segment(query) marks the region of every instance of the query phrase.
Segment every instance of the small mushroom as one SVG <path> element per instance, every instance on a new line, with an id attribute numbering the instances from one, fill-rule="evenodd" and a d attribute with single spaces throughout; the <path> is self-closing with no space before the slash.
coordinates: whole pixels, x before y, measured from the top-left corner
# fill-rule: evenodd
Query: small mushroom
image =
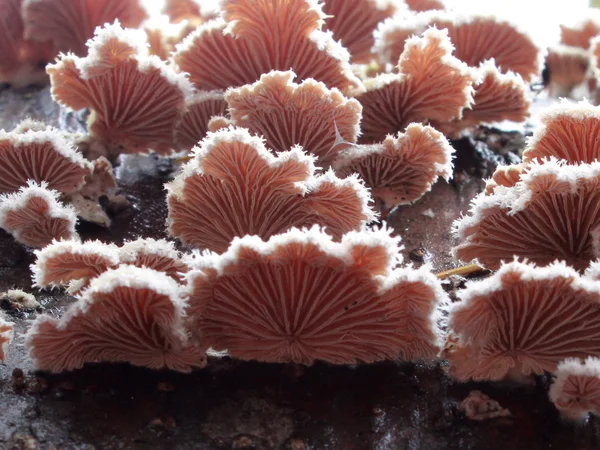
<path id="1" fill-rule="evenodd" d="M 109 270 L 92 280 L 89 286 L 61 318 L 57 319 L 44 315 L 38 316 L 26 336 L 26 345 L 37 369 L 56 373 L 80 368 L 87 363 L 114 362 L 128 362 L 134 365 L 157 369 L 166 368 L 182 372 L 189 372 L 195 367 L 203 367 L 206 363 L 206 355 L 196 341 L 189 340 L 184 319 L 184 312 L 187 306 L 178 283 L 163 273 L 150 269 L 124 265 L 116 269 Z"/>
<path id="2" fill-rule="evenodd" d="M 209 134 L 194 150 L 194 157 L 174 180 L 166 186 L 168 191 L 168 225 L 170 234 L 183 242 L 200 248 L 220 252 L 225 251 L 235 236 L 257 235 L 265 239 L 294 227 L 310 226 L 316 224 L 327 227 L 327 231 L 338 238 L 346 232 L 358 229 L 374 217 L 368 205 L 370 198 L 368 191 L 356 176 L 339 179 L 331 171 L 321 175 L 315 175 L 314 158 L 297 146 L 288 151 L 279 153 L 275 156 L 267 149 L 262 139 L 252 135 L 244 128 L 231 128 Z"/>
<path id="3" fill-rule="evenodd" d="M 600 358 L 594 357 L 589 357 L 584 360 L 574 358 L 561 361 L 554 374 L 555 379 L 549 391 L 549 398 L 560 412 L 562 417 L 570 421 L 583 422 L 589 414 L 600 416 Z"/>
<path id="4" fill-rule="evenodd" d="M 9 346 L 12 341 L 14 337 L 14 325 L 10 322 L 6 321 L 2 314 L 0 314 L 0 362 L 4 362 L 6 358 Z"/>
<path id="5" fill-rule="evenodd" d="M 394 134 L 404 129 L 409 123 L 428 121 L 447 122 L 461 117 L 464 109 L 473 103 L 473 84 L 476 79 L 475 71 L 451 55 L 453 48 L 446 31 L 432 28 L 424 32 L 421 37 L 409 38 L 398 63 L 399 73 L 384 74 L 365 80 L 366 91 L 354 97 L 363 105 L 362 135 L 359 142 L 367 144 L 380 142 L 389 134 Z"/>
<path id="6" fill-rule="evenodd" d="M 210 91 L 206 92 L 198 92 L 194 95 L 186 99 L 185 109 L 175 129 L 175 142 L 177 150 L 190 150 L 202 140 L 205 138 L 209 130 L 209 123 L 213 116 L 220 116 L 226 114 L 228 105 L 224 98 L 224 93 L 221 91 Z"/>
<path id="7" fill-rule="evenodd" d="M 12 194 L 6 194 L 0 197 L 0 227 L 7 231 L 19 242 L 28 246 L 40 248 L 49 244 L 55 239 L 74 239 L 78 238 L 75 228 L 77 220 L 76 213 L 72 207 L 61 204 L 58 199 L 59 195 L 56 191 L 49 190 L 44 182 L 39 185 L 31 180 L 27 186 Z"/>
<path id="8" fill-rule="evenodd" d="M 47 67 L 51 80 L 53 98 L 62 105 L 75 109 L 89 108 L 93 111 L 88 121 L 89 139 L 99 141 L 102 145 L 91 146 L 95 151 L 86 156 L 94 159 L 103 155 L 113 160 L 119 153 L 146 153 L 151 150 L 160 154 L 169 154 L 173 148 L 174 130 L 185 104 L 185 97 L 192 94 L 192 87 L 185 75 L 176 73 L 172 66 L 154 56 L 149 56 L 145 32 L 141 30 L 122 29 L 118 22 L 96 30 L 95 36 L 89 43 L 88 56 L 78 57 L 72 54 L 61 55 L 56 63 Z"/>
<path id="9" fill-rule="evenodd" d="M 323 83 L 308 79 L 298 84 L 293 82 L 296 75 L 290 71 L 283 72 L 273 71 L 263 74 L 258 82 L 235 89 L 229 89 L 225 95 L 232 124 L 246 128 L 253 133 L 264 136 L 267 146 L 277 152 L 285 151 L 298 144 L 308 153 L 317 157 L 316 165 L 327 168 L 338 153 L 355 143 L 360 133 L 359 123 L 361 119 L 362 108 L 358 100 L 345 98 L 337 88 L 330 89 Z"/>
<path id="10" fill-rule="evenodd" d="M 380 144 L 355 146 L 340 153 L 334 164 L 334 169 L 339 176 L 346 176 L 356 172 L 364 181 L 375 201 L 375 209 L 385 215 L 392 209 L 399 205 L 412 203 L 428 192 L 440 176 L 447 180 L 452 176 L 452 158 L 454 150 L 443 135 L 431 127 L 418 124 L 410 124 L 404 133 L 400 133 L 395 137 L 389 136 Z"/>

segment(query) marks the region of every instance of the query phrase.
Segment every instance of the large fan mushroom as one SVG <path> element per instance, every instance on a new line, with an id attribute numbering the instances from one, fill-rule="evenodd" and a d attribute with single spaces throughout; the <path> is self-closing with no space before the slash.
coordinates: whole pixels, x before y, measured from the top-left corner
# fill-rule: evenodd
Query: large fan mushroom
<path id="1" fill-rule="evenodd" d="M 600 293 L 588 277 L 583 277 L 563 263 L 554 263 L 547 267 L 539 268 L 532 264 L 516 261 L 502 266 L 498 272 L 488 279 L 470 284 L 467 288 L 459 293 L 460 301 L 451 305 L 448 325 L 449 329 L 448 338 L 442 356 L 450 361 L 450 375 L 460 381 L 475 380 L 495 380 L 510 379 L 524 383 L 532 375 L 555 371 L 559 363 L 566 358 L 600 356 Z"/>
<path id="2" fill-rule="evenodd" d="M 334 242 L 329 235 L 315 227 L 309 230 L 293 230 L 270 238 L 267 242 L 256 236 L 237 238 L 223 256 L 205 255 L 197 259 L 197 268 L 189 273 L 190 295 L 190 315 L 196 332 L 202 337 L 206 345 L 240 359 L 270 362 L 291 362 L 311 365 L 316 359 L 336 364 L 353 364 L 360 361 L 371 362 L 386 359 L 412 361 L 434 357 L 438 350 L 438 306 L 447 300 L 438 280 L 427 269 L 395 268 L 401 260 L 398 238 L 392 238 L 386 230 L 352 232 L 344 236 L 340 242 Z"/>

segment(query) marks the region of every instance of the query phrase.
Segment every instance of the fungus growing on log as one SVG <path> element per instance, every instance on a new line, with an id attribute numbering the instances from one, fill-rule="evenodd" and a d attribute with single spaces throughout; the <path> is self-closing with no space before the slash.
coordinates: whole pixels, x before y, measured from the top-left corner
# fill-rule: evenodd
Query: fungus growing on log
<path id="1" fill-rule="evenodd" d="M 0 196 L 0 227 L 12 235 L 17 241 L 30 247 L 44 247 L 56 239 L 71 239 L 78 238 L 75 228 L 77 218 L 74 210 L 69 206 L 62 205 L 58 200 L 58 193 L 47 189 L 47 184 L 38 185 L 34 182 L 30 182 L 27 187 L 23 187 L 17 192 Z"/>
<path id="2" fill-rule="evenodd" d="M 25 26 L 24 33 L 26 39 L 44 42 L 52 42 L 57 52 L 71 52 L 79 56 L 87 55 L 86 41 L 94 36 L 95 29 L 107 23 L 112 23 L 117 19 L 124 27 L 137 28 L 147 16 L 146 12 L 138 0 L 23 0 L 22 14 Z"/>
<path id="3" fill-rule="evenodd" d="M 479 69 L 480 80 L 474 84 L 473 105 L 463 110 L 462 117 L 449 122 L 433 123 L 436 128 L 447 136 L 457 137 L 464 129 L 484 124 L 488 125 L 504 121 L 523 122 L 529 117 L 529 111 L 531 103 L 528 92 L 528 88 L 521 77 L 511 72 L 501 73 L 495 65 L 494 60 L 483 62 Z"/>
<path id="4" fill-rule="evenodd" d="M 39 316 L 26 335 L 26 345 L 37 369 L 57 373 L 81 368 L 85 363 L 124 362 L 154 369 L 166 368 L 182 372 L 190 372 L 193 367 L 203 367 L 206 363 L 205 353 L 195 342 L 189 339 L 184 320 L 186 302 L 181 295 L 180 286 L 172 279 L 163 273 L 149 269 L 130 266 L 122 266 L 117 269 L 107 271 L 91 281 L 90 285 L 59 320 L 48 316 Z"/>
<path id="5" fill-rule="evenodd" d="M 232 124 L 246 128 L 251 132 L 264 137 L 268 147 L 277 152 L 285 151 L 298 144 L 308 153 L 317 157 L 316 164 L 321 167 L 329 167 L 338 153 L 355 143 L 360 133 L 359 125 L 361 118 L 362 107 L 358 101 L 344 97 L 338 89 L 328 89 L 325 84 L 309 79 L 298 84 L 293 82 L 295 75 L 292 71 L 283 72 L 273 71 L 267 74 L 263 74 L 258 82 L 236 89 L 229 89 L 225 95 Z"/>
<path id="6" fill-rule="evenodd" d="M 68 292 L 73 294 L 88 286 L 91 279 L 95 278 L 109 269 L 117 267 L 120 263 L 120 255 L 118 247 L 112 244 L 105 244 L 98 241 L 92 241 L 82 242 L 70 240 L 52 242 L 41 250 L 36 251 L 36 261 L 31 266 L 34 286 L 41 288 L 69 285 Z"/>
<path id="7" fill-rule="evenodd" d="M 323 12 L 328 16 L 323 29 L 332 31 L 335 39 L 341 41 L 350 54 L 352 63 L 368 63 L 373 57 L 371 50 L 374 44 L 373 33 L 380 22 L 393 15 L 401 4 L 398 0 L 327 0 L 323 6 Z"/>
<path id="8" fill-rule="evenodd" d="M 207 134 L 209 130 L 209 122 L 213 116 L 221 116 L 226 114 L 228 105 L 224 98 L 222 91 L 211 91 L 207 92 L 199 92 L 187 99 L 185 109 L 175 130 L 175 142 L 177 150 L 189 150 L 200 142 Z"/>
<path id="9" fill-rule="evenodd" d="M 194 156 L 175 180 L 167 185 L 169 213 L 168 220 L 169 232 L 183 242 L 201 248 L 223 253 L 235 236 L 257 235 L 265 239 L 294 227 L 310 226 L 316 224 L 327 227 L 327 231 L 338 238 L 345 233 L 359 228 L 374 217 L 368 206 L 370 199 L 368 191 L 356 176 L 341 180 L 331 172 L 316 176 L 313 157 L 307 154 L 298 146 L 274 156 L 266 147 L 262 139 L 252 135 L 243 128 L 231 128 L 210 134 L 194 150 Z"/>
<path id="10" fill-rule="evenodd" d="M 8 348 L 13 339 L 14 335 L 14 325 L 10 322 L 6 321 L 2 315 L 0 315 L 0 362 L 4 362 L 8 351 Z"/>
<path id="11" fill-rule="evenodd" d="M 568 359 L 560 363 L 555 372 L 556 377 L 549 391 L 549 398 L 560 412 L 563 417 L 569 420 L 583 422 L 590 413 L 600 417 L 600 359 L 596 357 L 589 357 L 584 361 L 577 359 Z"/>
<path id="12" fill-rule="evenodd" d="M 90 108 L 92 112 L 87 126 L 92 139 L 98 140 L 106 147 L 96 151 L 95 157 L 101 156 L 114 157 L 120 153 L 144 153 L 152 150 L 160 154 L 169 153 L 173 146 L 173 132 L 184 106 L 186 97 L 192 93 L 192 87 L 185 75 L 176 73 L 172 67 L 155 56 L 149 56 L 144 31 L 124 29 L 118 23 L 96 30 L 96 36 L 89 43 L 89 55 L 81 58 L 71 54 L 60 56 L 56 64 L 48 66 L 47 70 L 51 77 L 53 98 L 62 105 L 75 109 Z M 119 95 L 111 95 L 113 91 Z"/>
<path id="13" fill-rule="evenodd" d="M 335 87 L 344 92 L 362 87 L 362 83 L 352 72 L 349 62 L 350 56 L 347 50 L 332 38 L 331 34 L 321 30 L 325 16 L 318 2 L 310 0 L 225 0 L 222 7 L 223 17 L 202 25 L 179 45 L 173 59 L 181 70 L 190 74 L 191 81 L 201 90 L 222 90 L 255 82 L 265 73 L 275 70 L 293 70 L 300 80 L 313 78 L 324 83 L 331 88 Z M 230 65 L 232 60 L 236 61 L 235 66 Z"/>
<path id="14" fill-rule="evenodd" d="M 195 328 L 206 345 L 236 358 L 269 362 L 311 364 L 317 360 L 338 364 L 350 364 L 388 359 L 410 361 L 433 358 L 438 350 L 437 307 L 448 300 L 439 283 L 426 267 L 418 269 L 395 267 L 401 261 L 399 238 L 392 238 L 387 230 L 350 232 L 338 243 L 316 226 L 309 230 L 294 229 L 265 241 L 256 236 L 236 238 L 226 253 L 220 256 L 204 255 L 196 260 L 197 268 L 189 273 L 189 312 Z"/>
<path id="15" fill-rule="evenodd" d="M 92 165 L 83 158 L 81 154 L 75 150 L 60 131 L 51 127 L 46 127 L 43 123 L 27 120 L 22 122 L 11 132 L 0 131 L 0 188 L 0 192 L 5 193 L 16 192 L 30 180 L 34 180 L 38 183 L 46 182 L 48 188 L 64 193 L 71 193 L 77 191 L 83 186 L 86 176 L 92 173 Z"/>
<path id="16" fill-rule="evenodd" d="M 333 165 L 337 175 L 342 176 L 358 173 L 368 187 L 375 202 L 375 210 L 385 214 L 398 205 L 413 203 L 431 189 L 432 185 L 440 176 L 447 180 L 452 176 L 452 157 L 454 150 L 443 135 L 431 127 L 418 124 L 410 124 L 404 133 L 399 133 L 397 137 L 389 136 L 380 144 L 355 146 L 341 153 Z"/>
<path id="17" fill-rule="evenodd" d="M 494 270 L 500 267 L 501 261 L 511 261 L 514 256 L 525 257 L 541 266 L 557 259 L 562 260 L 579 270 L 584 270 L 590 262 L 600 256 L 594 252 L 593 235 L 600 222 L 600 162 L 579 166 L 567 165 L 551 159 L 542 164 L 534 161 L 520 177 L 520 181 L 510 187 L 496 186 L 490 195 L 481 194 L 474 199 L 469 216 L 463 217 L 455 222 L 455 232 L 461 242 L 454 250 L 455 257 L 466 263 L 475 260 L 484 267 Z"/>
<path id="18" fill-rule="evenodd" d="M 441 355 L 450 362 L 449 374 L 457 380 L 494 381 L 506 379 L 522 382 L 529 380 L 532 375 L 555 371 L 559 363 L 566 358 L 600 356 L 600 291 L 591 281 L 563 263 L 554 263 L 547 267 L 539 268 L 532 264 L 516 261 L 502 266 L 498 272 L 488 279 L 470 284 L 458 294 L 460 301 L 451 305 L 448 325 L 449 333 L 446 345 Z"/>
<path id="19" fill-rule="evenodd" d="M 556 97 L 568 97 L 575 87 L 582 85 L 587 79 L 588 71 L 590 64 L 590 56 L 588 51 L 581 48 L 561 45 L 549 47 L 545 60 L 546 67 L 548 71 L 549 75 L 548 89 L 551 96 Z"/>
<path id="20" fill-rule="evenodd" d="M 534 43 L 529 35 L 511 23 L 493 16 L 477 15 L 461 15 L 439 11 L 432 11 L 409 16 L 400 15 L 386 20 L 380 24 L 375 34 L 375 49 L 382 63 L 395 63 L 404 51 L 406 39 L 412 35 L 421 33 L 431 26 L 448 30 L 448 35 L 455 48 L 454 57 L 475 68 L 485 61 L 493 59 L 502 71 L 511 71 L 519 75 L 528 82 L 540 74 L 543 60 L 541 51 Z"/>
<path id="21" fill-rule="evenodd" d="M 473 84 L 476 79 L 475 71 L 451 55 L 453 48 L 446 31 L 432 28 L 424 32 L 422 37 L 413 37 L 407 40 L 406 47 L 398 63 L 399 74 L 382 74 L 365 81 L 366 92 L 354 97 L 363 105 L 363 114 L 361 143 L 373 143 L 380 142 L 389 134 L 394 134 L 403 130 L 409 123 L 427 121 L 447 122 L 456 119 L 460 119 L 464 109 L 472 104 Z"/>

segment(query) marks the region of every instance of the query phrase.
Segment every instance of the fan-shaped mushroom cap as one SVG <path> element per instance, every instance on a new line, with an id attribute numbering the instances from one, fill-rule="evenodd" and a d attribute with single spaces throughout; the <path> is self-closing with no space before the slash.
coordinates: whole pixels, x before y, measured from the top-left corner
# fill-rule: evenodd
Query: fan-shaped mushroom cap
<path id="1" fill-rule="evenodd" d="M 452 43 L 455 47 L 455 57 L 471 66 L 477 66 L 488 59 L 495 59 L 497 66 L 504 71 L 511 71 L 522 76 L 524 80 L 530 81 L 541 72 L 543 61 L 542 53 L 528 34 L 509 22 L 493 16 L 479 15 L 459 15 L 452 13 L 437 11 L 432 11 L 409 16 L 401 15 L 387 19 L 381 23 L 375 34 L 375 49 L 383 63 L 395 63 L 405 49 L 405 41 L 408 36 L 421 33 L 430 26 L 448 30 L 448 34 Z"/>
<path id="2" fill-rule="evenodd" d="M 521 175 L 525 173 L 526 165 L 522 164 L 510 164 L 512 165 L 498 166 L 493 174 L 491 179 L 486 180 L 485 195 L 489 195 L 493 194 L 494 190 L 497 186 L 511 187 L 520 181 Z"/>
<path id="3" fill-rule="evenodd" d="M 47 189 L 47 184 L 38 185 L 34 182 L 29 182 L 28 186 L 22 188 L 16 193 L 0 196 L 0 227 L 12 234 L 17 241 L 31 247 L 43 247 L 51 243 L 53 239 L 70 239 L 79 238 L 74 228 L 77 221 L 75 212 L 71 207 L 62 205 L 58 200 L 58 193 Z"/>
<path id="4" fill-rule="evenodd" d="M 2 315 L 0 315 L 0 362 L 3 362 L 6 358 L 9 346 L 13 339 L 14 335 L 14 326 L 11 322 L 6 321 Z"/>
<path id="5" fill-rule="evenodd" d="M 74 149 L 59 130 L 51 127 L 40 129 L 40 123 L 27 120 L 20 123 L 13 132 L 0 131 L 0 192 L 15 192 L 32 180 L 39 182 L 46 182 L 49 188 L 65 193 L 70 193 L 78 190 L 84 183 L 85 177 L 91 173 L 92 169 L 90 163 L 84 159 L 82 155 Z"/>
<path id="6" fill-rule="evenodd" d="M 15 86 L 25 86 L 29 84 L 35 84 L 46 83 L 48 78 L 44 70 L 43 66 L 57 55 L 51 43 L 42 43 L 25 40 L 24 35 L 24 26 L 21 15 L 22 0 L 0 0 L 0 83 L 11 83 Z"/>
<path id="7" fill-rule="evenodd" d="M 182 282 L 186 273 L 188 272 L 189 267 L 181 258 L 178 251 L 174 247 L 173 243 L 165 240 L 157 240 L 150 238 L 146 238 L 127 242 L 119 249 L 119 256 L 121 263 L 133 265 L 139 267 L 146 267 L 164 273 L 178 282 Z"/>
<path id="8" fill-rule="evenodd" d="M 459 380 L 499 380 L 509 377 L 518 382 L 531 375 L 556 370 L 558 363 L 568 357 L 600 356 L 600 291 L 595 283 L 581 276 L 563 263 L 554 263 L 542 269 L 526 263 L 513 262 L 502 266 L 497 273 L 488 279 L 470 284 L 458 294 L 460 301 L 451 305 L 449 320 L 449 338 L 441 355 L 450 361 L 450 375 Z"/>
<path id="9" fill-rule="evenodd" d="M 168 153 L 173 145 L 173 131 L 183 109 L 186 96 L 191 94 L 192 88 L 185 75 L 176 73 L 172 67 L 155 56 L 148 56 L 145 34 L 142 30 L 124 30 L 116 23 L 96 30 L 96 36 L 89 43 L 88 57 L 80 58 L 71 54 L 61 56 L 56 64 L 48 66 L 47 70 L 51 77 L 53 98 L 58 102 L 73 109 L 91 108 L 92 112 L 89 125 L 89 133 L 114 147 L 115 151 L 127 153 L 145 152 L 151 149 L 158 153 Z"/>
<path id="10" fill-rule="evenodd" d="M 528 258 L 537 264 L 547 264 L 557 259 L 566 260 L 569 265 L 582 270 L 588 266 L 589 262 L 599 256 L 593 252 L 593 233 L 600 224 L 600 162 L 578 166 L 564 165 L 553 159 L 541 164 L 533 162 L 522 176 L 520 181 L 511 187 L 496 186 L 491 195 L 480 194 L 473 202 L 470 215 L 459 219 L 455 224 L 455 231 L 462 243 L 454 249 L 455 256 L 463 262 L 475 260 L 489 269 L 497 269 L 502 261 L 512 260 L 515 255 Z"/>
<path id="11" fill-rule="evenodd" d="M 387 230 L 350 232 L 338 244 L 316 226 L 309 230 L 294 230 L 272 237 L 266 242 L 255 236 L 237 237 L 223 256 L 205 255 L 197 260 L 198 268 L 189 273 L 190 297 L 190 315 L 206 344 L 217 350 L 226 350 L 232 357 L 270 362 L 291 362 L 311 365 L 316 359 L 338 364 L 352 364 L 360 361 L 371 362 L 384 359 L 399 359 L 410 361 L 434 357 L 438 345 L 437 306 L 447 300 L 438 280 L 426 269 L 394 268 L 401 261 L 398 238 L 391 238 Z"/>
<path id="12" fill-rule="evenodd" d="M 194 367 L 203 367 L 206 363 L 205 353 L 196 343 L 188 339 L 184 321 L 186 302 L 181 295 L 179 285 L 165 274 L 150 269 L 131 266 L 122 266 L 115 270 L 109 270 L 91 281 L 90 285 L 60 320 L 45 316 L 39 316 L 27 334 L 26 343 L 35 365 L 38 369 L 57 373 L 80 368 L 86 363 L 109 362 L 128 362 L 134 365 L 156 369 L 167 368 L 187 373 Z"/>
<path id="13" fill-rule="evenodd" d="M 444 3 L 438 0 L 404 0 L 411 11 L 421 12 L 433 10 L 444 10 L 445 8 Z"/>
<path id="14" fill-rule="evenodd" d="M 186 100 L 186 105 L 185 110 L 175 130 L 175 141 L 177 150 L 189 150 L 196 145 L 205 137 L 209 130 L 208 124 L 213 116 L 219 116 L 224 115 L 227 111 L 227 103 L 224 98 L 222 91 L 211 91 L 207 92 L 199 92 Z"/>
<path id="15" fill-rule="evenodd" d="M 86 41 L 93 37 L 95 28 L 119 20 L 124 27 L 137 28 L 147 16 L 146 12 L 138 0 L 23 0 L 22 12 L 25 25 L 25 38 L 40 41 L 51 41 L 57 50 L 63 52 L 69 51 L 79 56 L 84 56 L 87 52 Z"/>
<path id="16" fill-rule="evenodd" d="M 36 262 L 31 265 L 34 286 L 42 288 L 69 285 L 69 292 L 75 293 L 88 286 L 90 280 L 105 272 L 109 269 L 118 266 L 120 262 L 119 248 L 112 244 L 105 244 L 99 241 L 91 241 L 83 242 L 71 240 L 65 241 L 55 241 L 41 250 L 36 251 Z"/>
<path id="17" fill-rule="evenodd" d="M 462 118 L 444 123 L 434 123 L 435 127 L 448 136 L 456 136 L 465 129 L 483 124 L 491 124 L 504 121 L 523 122 L 529 117 L 529 111 L 531 104 L 528 94 L 528 88 L 521 77 L 509 71 L 504 74 L 499 71 L 492 59 L 481 64 L 479 70 L 480 80 L 476 83 L 473 97 L 474 103 L 471 107 L 463 110 Z"/>
<path id="18" fill-rule="evenodd" d="M 374 43 L 373 33 L 379 23 L 385 19 L 392 16 L 397 10 L 403 6 L 399 0 L 327 0 L 323 6 L 323 12 L 328 15 L 325 25 L 325 30 L 331 30 L 335 39 L 340 40 L 348 50 L 354 63 L 369 62 L 372 58 L 371 49 Z"/>
<path id="19" fill-rule="evenodd" d="M 360 133 L 359 123 L 361 119 L 362 107 L 357 100 L 345 98 L 339 90 L 327 88 L 325 84 L 309 79 L 297 84 L 293 82 L 295 75 L 291 70 L 286 72 L 272 71 L 267 74 L 263 74 L 258 82 L 236 89 L 229 89 L 225 95 L 233 125 L 249 129 L 253 133 L 264 136 L 269 147 L 276 151 L 285 151 L 295 145 L 300 145 L 307 152 L 317 157 L 316 163 L 322 167 L 328 167 L 338 153 L 354 143 Z"/>
<path id="20" fill-rule="evenodd" d="M 600 358 L 589 357 L 584 361 L 577 359 L 568 359 L 560 363 L 555 372 L 556 378 L 549 391 L 549 398 L 565 418 L 577 421 L 583 421 L 589 413 L 600 416 Z"/>
<path id="21" fill-rule="evenodd" d="M 410 124 L 404 133 L 399 133 L 397 137 L 388 136 L 381 144 L 355 146 L 341 153 L 333 165 L 337 175 L 346 176 L 356 172 L 364 180 L 376 203 L 376 208 L 386 212 L 399 205 L 412 203 L 428 192 L 439 176 L 447 180 L 452 176 L 452 157 L 454 150 L 443 135 L 431 127 L 418 124 Z"/>
<path id="22" fill-rule="evenodd" d="M 188 163 L 174 181 L 167 185 L 169 212 L 169 232 L 186 243 L 220 252 L 225 251 L 234 237 L 250 234 L 266 238 L 285 231 L 294 226 L 298 227 L 316 224 L 327 226 L 328 231 L 337 237 L 349 231 L 358 229 L 374 216 L 367 205 L 370 197 L 367 190 L 356 177 L 340 180 L 331 172 L 315 177 L 313 159 L 298 146 L 274 156 L 265 146 L 262 139 L 251 135 L 246 129 L 232 128 L 209 134 L 194 151 L 194 159 Z"/>
<path id="23" fill-rule="evenodd" d="M 365 81 L 366 92 L 355 97 L 363 106 L 362 143 L 380 142 L 389 134 L 394 134 L 404 129 L 409 123 L 427 120 L 445 122 L 461 117 L 463 110 L 473 102 L 473 84 L 476 79 L 476 72 L 451 55 L 453 48 L 446 31 L 430 28 L 420 37 L 413 37 L 407 40 L 405 49 L 398 62 L 399 74 L 382 74 Z"/>
<path id="24" fill-rule="evenodd" d="M 585 18 L 572 26 L 561 24 L 560 27 L 560 44 L 586 49 L 590 48 L 590 42 L 592 39 L 600 34 L 600 13 L 599 13 L 593 9 L 587 9 Z"/>
<path id="25" fill-rule="evenodd" d="M 524 164 L 533 161 L 542 161 L 549 157 L 555 157 L 570 164 L 591 163 L 600 160 L 600 141 L 596 138 L 600 132 L 600 107 L 596 107 L 584 100 L 578 103 L 573 103 L 565 100 L 548 108 L 541 114 L 540 119 L 541 123 L 530 140 L 523 154 Z"/>
<path id="26" fill-rule="evenodd" d="M 545 59 L 545 63 L 549 74 L 549 83 L 548 87 L 551 95 L 555 97 L 567 97 L 575 87 L 580 85 L 586 81 L 590 64 L 590 56 L 588 51 L 577 47 L 561 45 L 557 45 L 549 48 Z"/>
<path id="27" fill-rule="evenodd" d="M 174 59 L 182 71 L 188 72 L 193 83 L 201 90 L 219 90 L 255 82 L 264 73 L 274 70 L 293 70 L 301 80 L 313 78 L 324 83 L 330 88 L 335 87 L 343 92 L 362 87 L 362 83 L 352 72 L 349 62 L 350 56 L 347 50 L 332 38 L 331 34 L 320 30 L 325 17 L 318 2 L 313 0 L 225 0 L 222 7 L 224 19 L 217 19 L 201 26 L 178 46 Z M 235 66 L 230 65 L 232 60 L 236 61 Z"/>

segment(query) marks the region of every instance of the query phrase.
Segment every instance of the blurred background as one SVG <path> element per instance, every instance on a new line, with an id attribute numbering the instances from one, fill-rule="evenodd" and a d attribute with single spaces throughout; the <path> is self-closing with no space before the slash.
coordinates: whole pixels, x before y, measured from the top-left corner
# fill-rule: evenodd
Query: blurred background
<path id="1" fill-rule="evenodd" d="M 544 47 L 558 43 L 559 38 L 559 24 L 572 24 L 585 18 L 585 10 L 591 5 L 600 7 L 600 0 L 498 0 L 494 1 L 488 0 L 446 0 L 445 2 L 448 6 L 457 11 L 474 12 L 490 14 L 491 13 L 509 19 L 527 29 L 539 45 Z M 144 0 L 148 8 L 152 13 L 159 13 L 163 4 L 163 0 Z M 201 0 L 200 3 L 209 7 L 218 8 L 218 0 Z"/>

